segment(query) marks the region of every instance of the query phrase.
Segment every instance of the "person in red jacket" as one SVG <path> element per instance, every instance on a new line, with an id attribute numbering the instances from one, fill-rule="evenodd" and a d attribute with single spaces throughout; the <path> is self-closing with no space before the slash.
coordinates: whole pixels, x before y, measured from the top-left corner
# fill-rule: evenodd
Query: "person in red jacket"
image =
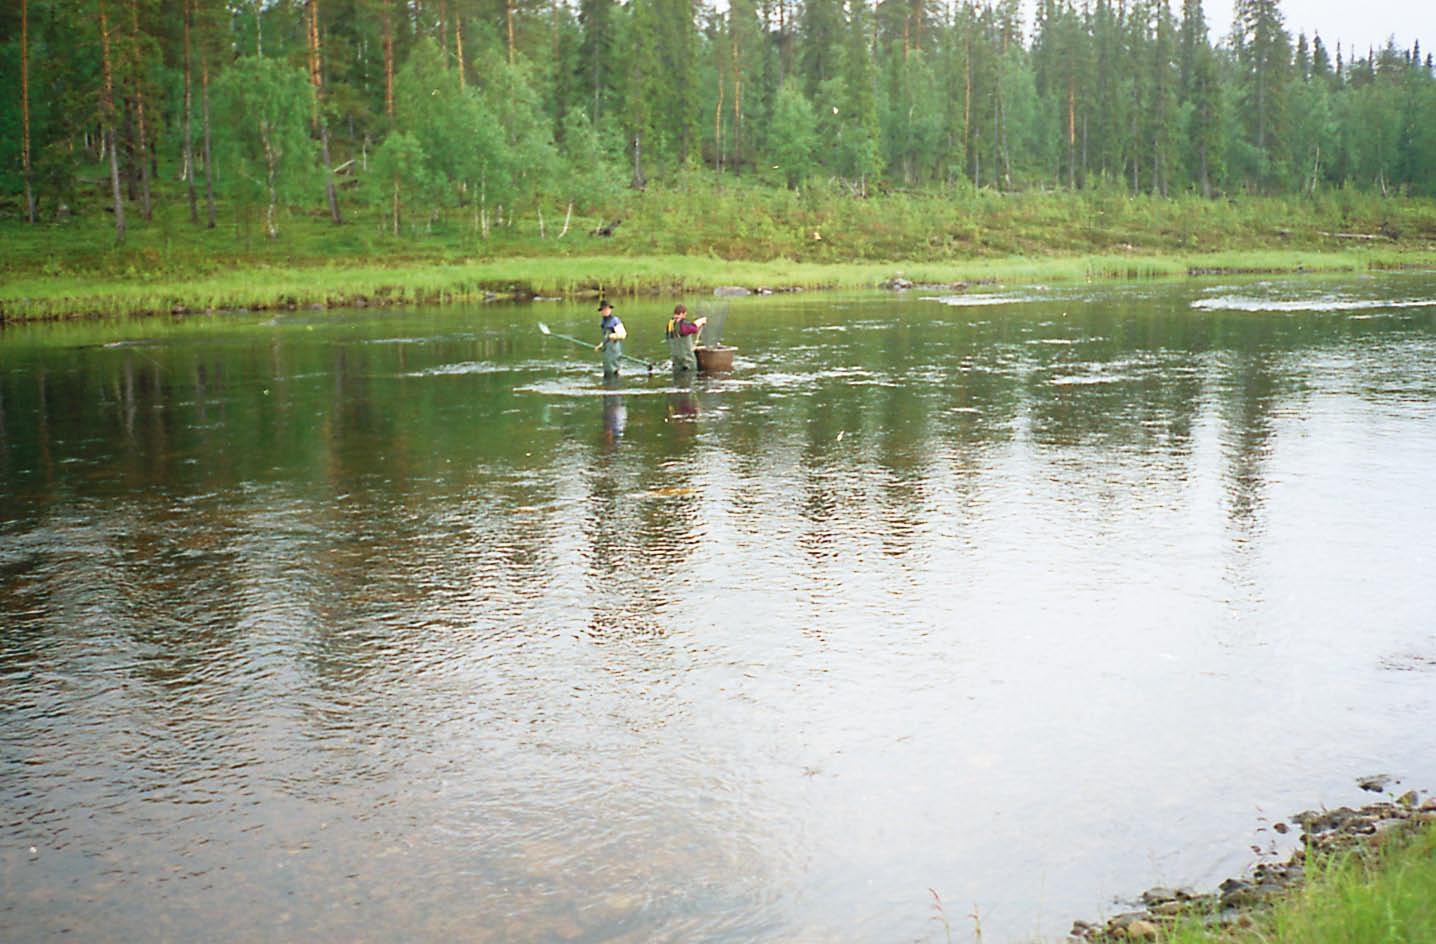
<path id="1" fill-rule="evenodd" d="M 688 320 L 686 305 L 679 303 L 674 310 L 674 316 L 668 323 L 666 331 L 672 357 L 672 367 L 675 372 L 688 371 L 697 371 L 697 361 L 694 348 L 698 335 L 707 321 L 706 317 L 701 317 L 693 321 Z"/>

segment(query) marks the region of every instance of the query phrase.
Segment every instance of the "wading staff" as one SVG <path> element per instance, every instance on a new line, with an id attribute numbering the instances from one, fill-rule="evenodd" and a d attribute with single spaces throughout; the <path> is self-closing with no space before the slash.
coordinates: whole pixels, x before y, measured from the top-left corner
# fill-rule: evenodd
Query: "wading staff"
<path id="1" fill-rule="evenodd" d="M 552 336 L 571 341 L 591 350 L 593 345 L 574 336 L 553 332 L 544 322 L 537 322 L 539 331 L 546 336 Z M 645 367 L 650 375 L 656 367 L 655 363 L 625 354 L 619 353 L 620 358 Z"/>

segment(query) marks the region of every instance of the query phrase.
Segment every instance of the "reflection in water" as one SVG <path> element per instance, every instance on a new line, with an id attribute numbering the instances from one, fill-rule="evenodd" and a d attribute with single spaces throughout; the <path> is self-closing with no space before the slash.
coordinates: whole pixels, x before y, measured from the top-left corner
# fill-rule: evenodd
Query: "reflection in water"
<path id="1" fill-rule="evenodd" d="M 621 383 L 617 377 L 606 377 L 604 383 L 606 388 L 614 392 L 603 397 L 603 426 L 606 443 L 610 445 L 622 436 L 627 423 L 627 407 L 623 396 L 616 391 L 621 389 Z"/>
<path id="2" fill-rule="evenodd" d="M 1436 431 L 1436 323 L 1429 275 L 1321 287 L 1275 283 L 911 298 L 810 299 L 733 315 L 747 358 L 731 376 L 600 380 L 577 352 L 542 347 L 525 309 L 358 314 L 291 322 L 218 320 L 159 325 L 12 328 L 0 340 L 0 679 L 0 924 L 19 938 L 250 940 L 265 937 L 756 941 L 934 939 L 928 888 L 978 907 L 991 940 L 1053 935 L 1153 883 L 1207 885 L 1237 870 L 1253 824 L 1319 802 L 1348 803 L 1353 776 L 1394 768 L 1410 786 L 1435 786 L 1433 717 L 1430 566 Z M 1312 729 L 1327 732 L 1320 762 L 1307 749 Z"/>

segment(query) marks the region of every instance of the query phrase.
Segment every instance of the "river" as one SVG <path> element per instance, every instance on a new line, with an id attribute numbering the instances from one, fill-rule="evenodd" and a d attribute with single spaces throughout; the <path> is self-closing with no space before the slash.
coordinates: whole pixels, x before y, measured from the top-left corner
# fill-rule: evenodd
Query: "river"
<path id="1" fill-rule="evenodd" d="M 733 373 L 685 382 L 637 367 L 605 386 L 593 352 L 537 330 L 596 336 L 592 303 L 272 313 L 6 327 L 0 346 L 0 933 L 9 940 L 320 940 L 850 942 L 1055 939 L 1160 883 L 1207 889 L 1292 841 L 1274 826 L 1302 809 L 1364 802 L 1357 777 L 1390 773 L 1395 791 L 1436 785 L 1436 274 L 1399 274 L 737 298 L 724 337 L 739 350 Z M 658 359 L 669 302 L 619 302 L 633 355 Z"/>

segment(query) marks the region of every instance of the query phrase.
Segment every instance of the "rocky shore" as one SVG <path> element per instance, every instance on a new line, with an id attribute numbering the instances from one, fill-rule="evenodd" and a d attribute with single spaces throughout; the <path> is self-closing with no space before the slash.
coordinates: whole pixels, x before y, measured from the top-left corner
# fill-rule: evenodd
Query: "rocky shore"
<path id="1" fill-rule="evenodd" d="M 1068 940 L 1098 944 L 1155 939 L 1166 929 L 1180 921 L 1199 921 L 1213 928 L 1251 925 L 1254 914 L 1268 908 L 1298 888 L 1304 882 L 1308 862 L 1373 848 L 1436 823 L 1436 796 L 1423 799 L 1415 789 L 1393 798 L 1356 808 L 1342 807 L 1332 810 L 1306 811 L 1291 817 L 1291 823 L 1279 822 L 1272 827 L 1280 834 L 1299 827 L 1304 841 L 1283 861 L 1258 863 L 1243 877 L 1228 878 L 1214 891 L 1200 893 L 1184 888 L 1155 887 L 1141 894 L 1141 907 L 1098 922 L 1074 921 Z M 1380 793 L 1386 789 L 1390 778 L 1374 777 L 1359 781 L 1361 788 Z"/>

